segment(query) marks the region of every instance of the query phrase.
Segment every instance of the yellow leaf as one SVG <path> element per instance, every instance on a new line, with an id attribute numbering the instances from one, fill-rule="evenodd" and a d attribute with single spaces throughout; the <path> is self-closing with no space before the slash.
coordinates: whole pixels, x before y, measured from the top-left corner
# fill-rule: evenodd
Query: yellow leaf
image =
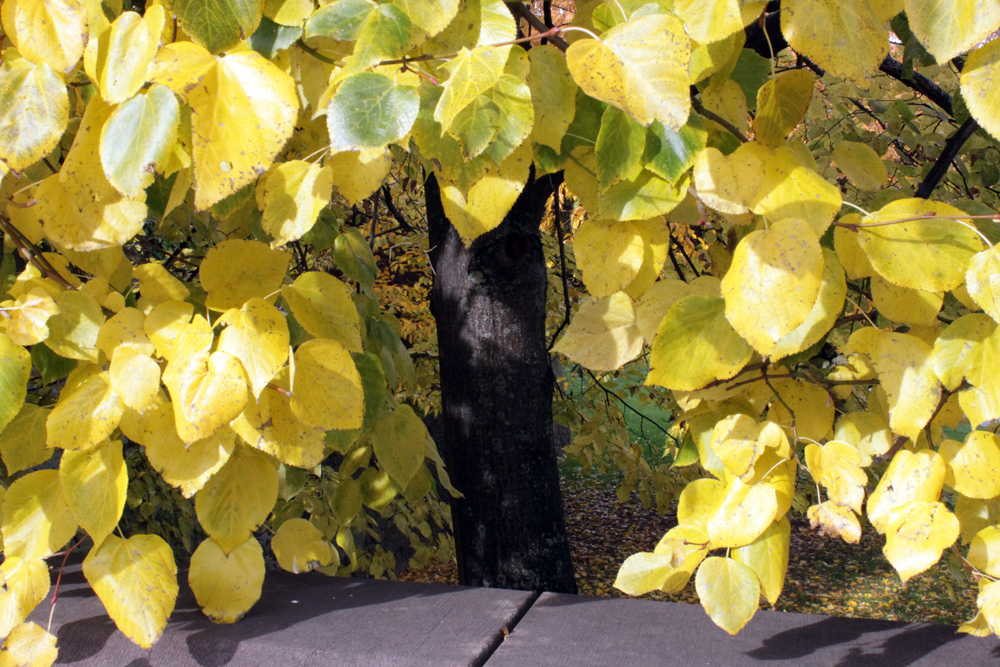
<path id="1" fill-rule="evenodd" d="M 746 133 L 749 129 L 747 103 L 746 96 L 739 84 L 727 77 L 720 80 L 712 78 L 710 85 L 702 92 L 703 104 L 707 110 L 728 121 L 742 133 Z"/>
<path id="2" fill-rule="evenodd" d="M 800 438 L 818 441 L 825 439 L 833 425 L 835 412 L 832 400 L 823 388 L 813 383 L 797 379 L 781 378 L 770 381 L 771 385 L 782 400 L 775 399 L 771 404 L 768 418 L 789 430 L 794 425 L 796 435 Z"/>
<path id="3" fill-rule="evenodd" d="M 143 354 L 132 348 L 123 346 L 114 353 L 109 368 L 109 378 L 111 386 L 127 407 L 142 412 L 155 401 L 160 389 L 160 366 L 147 354 Z"/>
<path id="4" fill-rule="evenodd" d="M 18 296 L 14 302 L 7 301 L 2 304 L 7 320 L 5 332 L 15 344 L 26 346 L 34 345 L 46 339 L 50 333 L 47 324 L 48 319 L 59 312 L 59 308 L 55 301 L 44 288 L 36 287 L 23 294 Z"/>
<path id="5" fill-rule="evenodd" d="M 970 314 L 958 318 L 944 329 L 934 343 L 932 360 L 935 372 L 945 387 L 951 391 L 957 390 L 965 378 L 976 379 L 975 385 L 992 377 L 992 370 L 987 375 L 980 371 L 985 367 L 990 368 L 1000 354 L 1000 341 L 994 335 L 996 324 L 994 320 L 982 314 Z"/>
<path id="6" fill-rule="evenodd" d="M 294 353 L 294 376 L 290 406 L 293 414 L 304 423 L 315 428 L 345 430 L 358 428 L 362 425 L 364 409 L 364 397 L 360 375 L 348 351 L 337 341 L 319 338 L 304 342 Z"/>
<path id="7" fill-rule="evenodd" d="M 672 554 L 656 554 L 648 552 L 642 552 L 631 555 L 622 563 L 615 580 L 613 586 L 628 595 L 641 595 L 659 589 L 666 584 L 667 580 L 676 570 L 676 557 Z"/>
<path id="8" fill-rule="evenodd" d="M 484 164 L 481 174 L 467 186 L 441 178 L 441 196 L 445 214 L 467 246 L 481 235 L 499 226 L 510 211 L 528 180 L 532 156 L 531 145 L 525 142 L 498 166 L 490 162 Z"/>
<path id="9" fill-rule="evenodd" d="M 31 403 L 25 403 L 14 418 L 0 434 L 0 451 L 8 476 L 45 462 L 51 457 L 52 453 L 46 446 L 46 421 L 49 411 Z"/>
<path id="10" fill-rule="evenodd" d="M 925 571 L 939 560 L 943 551 L 955 542 L 959 535 L 959 521 L 941 502 L 923 502 L 915 501 L 893 509 L 885 518 L 886 545 L 882 550 L 904 583 L 912 577 Z"/>
<path id="11" fill-rule="evenodd" d="M 271 298 L 280 288 L 285 276 L 290 258 L 287 252 L 270 249 L 266 244 L 257 241 L 233 239 L 221 242 L 209 250 L 200 267 L 199 279 L 208 296 L 205 305 L 214 310 L 224 311 L 233 308 L 241 308 L 245 302 L 255 297 L 263 299 Z"/>
<path id="12" fill-rule="evenodd" d="M 960 494 L 956 494 L 954 512 L 959 519 L 962 527 L 962 542 L 969 543 L 977 533 L 987 527 L 995 525 L 1000 521 L 1000 499 L 985 501 L 966 498 Z"/>
<path id="13" fill-rule="evenodd" d="M 48 667 L 54 663 L 57 657 L 56 637 L 45 630 L 34 622 L 25 622 L 14 628 L 4 641 L 0 657 L 0 664 L 6 667 Z"/>
<path id="14" fill-rule="evenodd" d="M 889 27 L 885 19 L 879 16 L 871 4 L 865 2 L 833 0 L 790 0 L 781 7 L 781 29 L 790 46 L 797 52 L 807 56 L 833 75 L 846 79 L 863 88 L 867 88 L 871 79 L 888 53 L 889 39 Z"/>
<path id="15" fill-rule="evenodd" d="M 157 355 L 167 360 L 171 359 L 181 333 L 190 328 L 195 307 L 190 303 L 179 301 L 166 301 L 155 306 L 148 314 L 143 324 L 143 328 L 150 341 L 155 345 Z M 207 335 L 212 336 L 210 330 Z"/>
<path id="16" fill-rule="evenodd" d="M 811 227 L 818 238 L 823 235 L 843 204 L 839 190 L 819 175 L 813 166 L 805 163 L 789 143 L 778 147 L 770 155 L 759 149 L 756 156 L 748 152 L 741 157 L 748 162 L 764 156 L 764 172 L 758 176 L 759 184 L 756 192 L 747 197 L 750 208 L 753 212 L 772 221 L 777 221 L 787 218 L 795 218 L 805 222 Z M 740 170 L 744 173 L 750 168 L 749 164 Z M 756 145 L 744 144 L 741 148 Z"/>
<path id="17" fill-rule="evenodd" d="M 109 615 L 121 631 L 142 648 L 149 649 L 160 637 L 174 608 L 178 591 L 177 568 L 169 545 L 160 537 L 153 535 L 136 535 L 125 540 L 111 534 L 100 546 L 92 549 L 83 563 L 83 574 L 104 605 Z"/>
<path id="18" fill-rule="evenodd" d="M 770 360 L 775 361 L 805 351 L 820 341 L 831 329 L 843 311 L 847 290 L 844 272 L 834 253 L 823 247 L 824 267 L 819 294 L 815 303 L 804 321 L 788 334 L 777 341 L 771 351 Z"/>
<path id="19" fill-rule="evenodd" d="M 976 618 L 982 617 L 990 630 L 995 633 L 1000 633 L 1000 582 L 980 580 L 980 591 L 977 597 L 977 605 L 980 611 Z"/>
<path id="20" fill-rule="evenodd" d="M 335 557 L 332 545 L 315 526 L 305 519 L 298 518 L 283 522 L 272 539 L 272 548 L 279 565 L 284 570 L 295 573 L 306 572 L 331 564 Z"/>
<path id="21" fill-rule="evenodd" d="M 914 335 L 883 332 L 870 327 L 856 330 L 851 336 L 845 349 L 846 354 L 857 352 L 866 355 L 875 369 L 888 398 L 889 412 L 889 424 L 893 431 L 901 434 L 915 441 L 933 414 L 940 397 L 940 387 L 931 362 L 932 348 Z"/>
<path id="22" fill-rule="evenodd" d="M 587 368 L 597 371 L 613 371 L 641 354 L 642 338 L 636 325 L 635 303 L 625 293 L 619 292 L 597 300 L 590 299 L 584 300 L 565 333 L 553 349 Z"/>
<path id="23" fill-rule="evenodd" d="M 1000 526 L 989 526 L 979 531 L 971 541 L 967 557 L 968 562 L 978 570 L 992 577 L 1000 577 Z"/>
<path id="24" fill-rule="evenodd" d="M 168 301 L 183 301 L 190 296 L 190 291 L 160 263 L 150 262 L 134 267 L 134 276 L 139 282 L 139 291 L 142 297 L 152 303 L 159 304 Z"/>
<path id="25" fill-rule="evenodd" d="M 196 511 L 200 523 L 225 552 L 229 553 L 250 536 L 250 532 L 254 530 L 267 518 L 277 501 L 278 487 L 277 471 L 267 456 L 251 448 L 238 446 L 226 463 L 205 485 L 195 496 Z"/>
<path id="26" fill-rule="evenodd" d="M 740 9 L 740 2 L 736 0 L 676 0 L 674 10 L 683 22 L 685 30 L 692 40 L 701 44 L 711 43 L 723 39 L 735 32 L 742 30 L 744 24 Z"/>
<path id="27" fill-rule="evenodd" d="M 5 557 L 19 557 L 26 561 L 43 558 L 57 552 L 76 534 L 77 524 L 64 498 L 59 480 L 59 473 L 55 470 L 38 470 L 19 478 L 11 484 L 3 496 L 2 509 L 2 534 Z"/>
<path id="28" fill-rule="evenodd" d="M 680 525 L 688 525 L 704 529 L 707 524 L 708 518 L 714 514 L 725 497 L 727 488 L 725 483 L 715 479 L 701 478 L 687 484 L 678 498 L 677 517 Z"/>
<path id="29" fill-rule="evenodd" d="M 148 70 L 156 54 L 166 17 L 163 5 L 152 5 L 142 16 L 132 11 L 123 12 L 98 38 L 90 41 L 85 54 L 85 67 L 88 75 L 97 85 L 103 98 L 110 104 L 120 104 L 136 94 L 146 81 Z"/>
<path id="30" fill-rule="evenodd" d="M 658 278 L 666 261 L 670 244 L 670 230 L 666 221 L 661 218 L 654 218 L 649 220 L 632 222 L 638 230 L 643 242 L 643 258 L 637 275 L 624 291 L 634 299 L 639 299 Z"/>
<path id="31" fill-rule="evenodd" d="M 43 342 L 59 356 L 98 363 L 100 354 L 97 344 L 100 329 L 105 320 L 101 306 L 95 298 L 86 292 L 75 290 L 67 290 L 59 295 L 55 301 L 60 311 L 48 319 L 49 337 Z"/>
<path id="32" fill-rule="evenodd" d="M 15 627 L 22 623 L 34 609 L 46 596 L 50 587 L 50 575 L 46 564 L 42 559 L 26 560 L 16 556 L 8 555 L 0 566 L 0 637 L 7 637 Z"/>
<path id="33" fill-rule="evenodd" d="M 271 243 L 272 249 L 298 239 L 312 228 L 322 208 L 329 204 L 333 186 L 333 169 L 329 166 L 323 167 L 317 162 L 311 164 L 302 160 L 294 160 L 280 164 L 272 169 L 257 188 L 257 203 L 263 213 L 262 226 L 274 239 Z"/>
<path id="34" fill-rule="evenodd" d="M 700 388 L 711 381 L 733 377 L 752 358 L 753 350 L 735 331 L 724 315 L 725 303 L 721 296 L 691 295 L 678 300 L 667 312 L 662 321 L 653 342 L 651 356 L 651 369 L 646 381 L 647 385 L 659 385 L 670 389 L 688 391 Z"/>
<path id="35" fill-rule="evenodd" d="M 955 288 L 965 280 L 965 270 L 973 256 L 982 249 L 983 243 L 978 234 L 967 226 L 971 223 L 962 211 L 946 203 L 921 199 L 902 199 L 890 203 L 865 220 L 863 224 L 882 223 L 926 216 L 950 216 L 946 218 L 928 218 L 871 227 L 861 227 L 858 232 L 859 243 L 877 272 L 891 282 L 900 286 L 934 292 L 939 292 Z"/>
<path id="36" fill-rule="evenodd" d="M 265 574 L 265 563 L 262 549 L 258 541 L 252 536 L 226 554 L 214 539 L 208 538 L 200 544 L 192 555 L 188 577 L 189 584 L 202 610 L 214 623 L 234 623 L 241 619 L 260 597 Z"/>
<path id="37" fill-rule="evenodd" d="M 879 189 L 886 184 L 889 178 L 886 168 L 880 157 L 868 143 L 841 140 L 834 148 L 831 157 L 841 171 L 851 183 L 861 190 L 874 191 Z"/>
<path id="38" fill-rule="evenodd" d="M 862 511 L 865 487 L 868 481 L 867 474 L 860 467 L 861 457 L 858 451 L 852 444 L 836 441 L 830 441 L 823 445 L 809 444 L 805 449 L 806 463 L 816 483 L 826 488 L 830 500 L 838 504 L 849 508 L 858 513 Z"/>
<path id="39" fill-rule="evenodd" d="M 297 322 L 310 334 L 316 337 L 332 339 L 340 343 L 350 352 L 363 352 L 360 318 L 356 307 L 351 297 L 351 289 L 343 282 L 325 272 L 311 271 L 300 274 L 293 283 L 282 287 L 281 292 Z"/>
<path id="40" fill-rule="evenodd" d="M 193 497 L 217 471 L 227 462 L 235 447 L 235 437 L 233 431 L 227 427 L 221 428 L 209 437 L 186 445 L 176 432 L 173 404 L 169 403 L 158 408 L 144 424 L 143 442 L 150 465 L 157 470 L 166 482 L 180 489 L 185 498 Z"/>
<path id="41" fill-rule="evenodd" d="M 947 469 L 944 482 L 966 497 L 987 500 L 1000 495 L 1000 437 L 987 431 L 971 431 L 963 443 L 952 440 L 946 440 L 941 443 L 938 450 L 947 464 Z"/>
<path id="42" fill-rule="evenodd" d="M 59 71 L 67 73 L 73 68 L 82 56 L 88 40 L 87 14 L 82 0 L 4 0 L 2 11 L 2 19 L 4 31 L 22 55 L 32 61 L 46 64 Z"/>
<path id="43" fill-rule="evenodd" d="M 65 84 L 59 74 L 45 64 L 34 64 L 11 49 L 6 49 L 0 69 L 0 137 L 0 176 L 11 169 L 23 170 L 40 160 L 55 148 L 67 126 L 69 115 L 69 101 Z"/>
<path id="44" fill-rule="evenodd" d="M 888 425 L 883 417 L 871 412 L 852 412 L 842 416 L 837 423 L 833 439 L 853 445 L 859 451 L 861 467 L 867 467 L 872 464 L 872 459 L 885 453 L 892 447 L 892 437 Z"/>
<path id="45" fill-rule="evenodd" d="M 834 246 L 839 260 L 848 278 L 852 280 L 856 280 L 874 275 L 875 271 L 860 244 L 858 234 L 842 226 L 836 226 L 834 230 Z M 846 224 L 857 224 L 862 221 L 859 214 L 853 213 L 841 217 L 840 222 Z"/>
<path id="46" fill-rule="evenodd" d="M 323 430 L 306 425 L 292 413 L 287 393 L 288 373 L 284 369 L 261 394 L 255 402 L 249 402 L 241 415 L 232 422 L 232 428 L 248 445 L 273 456 L 286 465 L 310 469 L 320 464 L 324 458 L 325 444 L 325 434 Z"/>
<path id="47" fill-rule="evenodd" d="M 178 348 L 166 367 L 162 375 L 163 384 L 168 388 L 171 398 L 180 409 L 174 414 L 178 434 L 185 442 L 190 443 L 210 436 L 219 429 L 227 425 L 241 413 L 247 401 L 248 388 L 246 375 L 240 360 L 228 352 L 220 351 L 212 353 L 197 338 L 190 344 L 183 343 L 190 338 L 182 335 Z"/>
<path id="48" fill-rule="evenodd" d="M 693 172 L 694 184 L 700 199 L 709 207 L 723 213 L 736 215 L 749 212 L 748 203 L 741 188 L 738 166 L 732 162 L 716 148 L 708 147 L 696 156 Z"/>
<path id="49" fill-rule="evenodd" d="M 63 491 L 63 496 L 76 521 L 92 537 L 95 544 L 100 544 L 116 527 L 124 508 L 128 483 L 128 476 L 124 461 L 121 442 L 117 440 L 107 440 L 92 448 L 84 451 L 65 451 L 59 464 L 59 476 Z"/>
<path id="50" fill-rule="evenodd" d="M 942 64 L 970 49 L 988 38 L 1000 25 L 1000 7 L 996 3 L 973 0 L 905 0 L 905 8 L 910 27 L 923 46 Z"/>
<path id="51" fill-rule="evenodd" d="M 401 489 L 405 489 L 425 458 L 425 443 L 429 435 L 426 428 L 420 419 L 408 405 L 402 404 L 391 413 L 382 417 L 376 424 L 371 435 L 374 453 L 378 458 L 380 467 L 386 471 Z"/>
<path id="52" fill-rule="evenodd" d="M 998 94 L 995 82 L 1000 74 L 1000 45 L 994 40 L 981 45 L 969 54 L 961 74 L 960 85 L 962 96 L 972 116 L 995 138 L 1000 136 L 1000 117 L 997 113 Z M 978 11 L 968 13 L 968 19 L 978 21 Z M 1000 15 L 1000 8 L 991 6 L 989 12 Z M 982 28 L 989 24 L 983 23 Z"/>
<path id="53" fill-rule="evenodd" d="M 757 574 L 750 567 L 730 558 L 710 557 L 701 564 L 696 575 L 695 585 L 700 601 L 713 622 L 731 635 L 738 633 L 753 616 L 758 608 L 761 589 Z"/>
<path id="54" fill-rule="evenodd" d="M 768 230 L 752 232 L 741 241 L 734 254 L 733 263 L 722 282 L 726 318 L 737 332 L 764 356 L 768 355 L 777 342 L 805 321 L 817 300 L 822 282 L 824 262 L 818 239 L 808 224 L 795 219 L 786 219 L 772 225 Z"/>
<path id="55" fill-rule="evenodd" d="M 628 112 L 642 125 L 648 126 L 656 119 L 677 132 L 687 121 L 690 109 L 689 81 L 687 72 L 690 55 L 690 43 L 679 20 L 664 13 L 634 17 L 605 32 L 599 40 L 580 40 L 571 44 L 566 56 L 569 69 L 575 81 L 585 93 Z"/>
<path id="56" fill-rule="evenodd" d="M 341 151 L 325 159 L 325 166 L 329 167 L 333 184 L 341 195 L 352 205 L 360 204 L 363 200 L 375 192 L 388 174 L 392 164 L 391 153 L 387 148 L 364 151 Z"/>
<path id="57" fill-rule="evenodd" d="M 759 424 L 753 417 L 740 413 L 727 416 L 716 423 L 708 446 L 723 463 L 732 475 L 741 477 L 751 470 L 754 464 L 762 455 L 766 445 L 762 432 L 768 425 L 774 427 L 774 423 Z"/>
<path id="58" fill-rule="evenodd" d="M 861 527 L 858 518 L 852 510 L 831 500 L 809 507 L 807 514 L 812 529 L 817 530 L 820 535 L 831 537 L 838 537 L 850 544 L 857 544 L 861 537 Z"/>
<path id="59" fill-rule="evenodd" d="M 653 553 L 657 555 L 670 554 L 675 565 L 675 569 L 667 576 L 659 588 L 663 593 L 674 594 L 679 592 L 685 587 L 699 565 L 707 555 L 709 544 L 709 536 L 701 529 L 692 525 L 679 525 L 670 529 L 656 546 Z"/>
<path id="60" fill-rule="evenodd" d="M 995 321 L 1000 322 L 1000 252 L 994 247 L 974 255 L 969 263 L 965 278 L 965 286 L 969 296 L 981 308 Z"/>
<path id="61" fill-rule="evenodd" d="M 111 385 L 108 372 L 104 371 L 91 376 L 79 385 L 70 390 L 64 389 L 56 405 L 49 414 L 46 421 L 47 431 L 47 443 L 50 448 L 58 447 L 68 450 L 76 450 L 87 449 L 107 439 L 117 427 L 124 411 L 124 403 Z"/>
<path id="62" fill-rule="evenodd" d="M 816 79 L 813 73 L 805 69 L 794 69 L 776 76 L 763 85 L 757 92 L 757 114 L 754 119 L 753 126 L 756 141 L 766 144 L 780 144 L 803 118 L 811 100 Z"/>
<path id="63" fill-rule="evenodd" d="M 637 276 L 643 262 L 644 244 L 636 226 L 629 222 L 622 222 L 587 219 L 574 234 L 573 251 L 584 282 L 591 295 L 596 298 L 609 296 L 628 286 Z"/>
<path id="64" fill-rule="evenodd" d="M 773 606 L 779 597 L 783 587 L 788 564 L 790 536 L 790 523 L 785 516 L 774 523 L 751 544 L 731 550 L 732 559 L 751 568 L 756 574 L 765 598 Z"/>
<path id="65" fill-rule="evenodd" d="M 196 209 L 205 210 L 252 182 L 268 168 L 293 133 L 299 107 L 293 79 L 258 53 L 248 50 L 231 52 L 224 56 L 214 57 L 202 47 L 190 42 L 177 42 L 161 48 L 151 71 L 151 80 L 171 88 L 192 110 L 192 127 Z"/>
<path id="66" fill-rule="evenodd" d="M 918 326 L 934 326 L 937 322 L 937 315 L 943 305 L 944 297 L 943 292 L 932 292 L 896 286 L 878 275 L 873 275 L 871 279 L 871 289 L 873 302 L 879 313 L 890 320 Z"/>
<path id="67" fill-rule="evenodd" d="M 882 534 L 886 532 L 889 519 L 893 510 L 910 502 L 933 503 L 937 501 L 943 488 L 946 466 L 944 458 L 939 454 L 931 450 L 921 450 L 916 453 L 903 449 L 897 452 L 876 488 L 869 497 L 867 504 L 867 514 L 873 526 Z"/>
<path id="68" fill-rule="evenodd" d="M 532 139 L 537 143 L 545 145 L 558 152 L 561 152 L 561 142 L 575 115 L 577 86 L 571 76 L 565 56 L 552 43 L 531 48 L 527 55 L 531 65 L 527 80 L 531 93 L 531 100 L 534 113 L 534 120 L 532 128 Z"/>
<path id="69" fill-rule="evenodd" d="M 253 397 L 258 398 L 265 387 L 284 365 L 288 358 L 289 334 L 285 316 L 276 308 L 262 299 L 252 297 L 238 310 L 230 310 L 219 320 L 226 325 L 219 338 L 218 350 L 227 352 L 240 360 L 249 379 Z"/>
<path id="70" fill-rule="evenodd" d="M 711 539 L 712 548 L 736 547 L 748 545 L 755 540 L 778 518 L 778 502 L 775 488 L 766 484 L 745 484 L 738 477 L 727 482 L 724 498 L 708 519 L 707 531 Z"/>
<path id="71" fill-rule="evenodd" d="M 137 309 L 128 307 L 121 310 L 101 325 L 97 338 L 96 345 L 104 354 L 106 358 L 111 359 L 119 348 L 129 348 L 138 353 L 151 356 L 155 351 L 155 347 L 149 340 L 144 330 L 145 315 Z"/>
<path id="72" fill-rule="evenodd" d="M 675 279 L 666 279 L 655 282 L 646 290 L 636 305 L 636 323 L 647 343 L 652 344 L 660 325 L 671 306 L 685 296 L 696 294 L 711 296 L 721 296 L 720 280 L 714 276 L 702 275 L 689 283 Z"/>

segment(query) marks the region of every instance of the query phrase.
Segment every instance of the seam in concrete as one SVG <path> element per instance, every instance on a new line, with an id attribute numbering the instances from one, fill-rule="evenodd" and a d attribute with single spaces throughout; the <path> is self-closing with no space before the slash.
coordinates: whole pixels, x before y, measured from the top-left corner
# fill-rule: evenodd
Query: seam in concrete
<path id="1" fill-rule="evenodd" d="M 539 598 L 541 595 L 541 591 L 534 591 L 530 597 L 517 609 L 509 622 L 496 633 L 484 650 L 477 659 L 471 663 L 472 667 L 481 667 L 487 663 L 509 634 L 513 633 L 517 625 Z"/>

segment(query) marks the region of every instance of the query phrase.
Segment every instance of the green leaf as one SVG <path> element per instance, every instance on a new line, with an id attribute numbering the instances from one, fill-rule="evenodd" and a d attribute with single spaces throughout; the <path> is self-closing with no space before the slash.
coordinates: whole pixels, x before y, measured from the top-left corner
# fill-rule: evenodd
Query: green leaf
<path id="1" fill-rule="evenodd" d="M 195 504 L 199 522 L 225 553 L 229 553 L 251 536 L 250 532 L 256 529 L 267 517 L 274 507 L 278 493 L 278 481 L 276 469 L 267 456 L 251 448 L 238 446 L 226 463 L 205 485 L 195 496 Z"/>
<path id="2" fill-rule="evenodd" d="M 691 114 L 686 125 L 675 131 L 658 122 L 651 125 L 646 141 L 646 151 L 649 158 L 645 168 L 668 181 L 677 181 L 693 165 L 698 154 L 702 152 L 706 145 L 707 133 L 701 120 L 697 115 Z"/>
<path id="3" fill-rule="evenodd" d="M 634 179 L 642 169 L 641 159 L 646 145 L 646 129 L 634 121 L 628 114 L 613 106 L 608 106 L 603 116 L 595 148 L 597 175 L 601 188 L 605 189 L 621 181 Z"/>
<path id="4" fill-rule="evenodd" d="M 113 111 L 101 131 L 100 154 L 107 178 L 118 191 L 129 197 L 140 197 L 145 188 L 152 184 L 155 172 L 161 169 L 175 144 L 179 120 L 179 105 L 173 93 L 163 86 L 153 85 L 148 92 L 133 97 Z"/>
<path id="5" fill-rule="evenodd" d="M 428 432 L 422 421 L 408 405 L 403 404 L 377 422 L 372 432 L 373 450 L 379 461 L 379 465 L 390 475 L 399 488 L 405 489 L 424 460 Z"/>
<path id="6" fill-rule="evenodd" d="M 304 38 L 308 39 L 321 36 L 343 41 L 354 41 L 358 39 L 358 35 L 365 20 L 375 11 L 377 6 L 369 0 L 338 0 L 316 10 L 310 17 L 305 27 Z"/>
<path id="7" fill-rule="evenodd" d="M 777 144 L 783 141 L 803 118 L 811 100 L 816 80 L 814 73 L 804 69 L 797 69 L 780 74 L 761 87 L 757 94 L 757 113 L 753 122 L 755 140 L 765 144 Z"/>
<path id="8" fill-rule="evenodd" d="M 387 76 L 372 72 L 366 72 L 353 75 L 345 79 L 331 99 L 327 111 L 327 120 L 332 152 L 378 148 L 400 140 L 409 132 L 417 116 L 420 104 L 416 89 L 411 86 L 397 85 Z"/>
<path id="9" fill-rule="evenodd" d="M 355 281 L 369 294 L 372 290 L 375 279 L 378 273 L 373 254 L 367 240 L 363 237 L 358 229 L 351 227 L 338 236 L 335 241 L 333 255 L 338 269 Z"/>
<path id="10" fill-rule="evenodd" d="M 392 0 L 392 4 L 401 9 L 410 19 L 413 25 L 429 37 L 433 37 L 449 25 L 458 12 L 461 4 L 460 0 Z"/>
<path id="11" fill-rule="evenodd" d="M 649 16 L 638 16 L 616 26 L 603 34 L 600 40 L 580 40 L 571 44 L 566 54 L 568 65 L 573 78 L 583 91 L 595 98 L 610 103 L 631 114 L 641 125 L 648 126 L 656 120 L 677 131 L 686 123 L 690 108 L 689 82 L 687 72 L 690 55 L 690 42 L 680 21 L 672 16 L 657 14 Z"/>
<path id="12" fill-rule="evenodd" d="M 465 157 L 471 159 L 481 154 L 490 144 L 499 132 L 502 113 L 500 107 L 485 94 L 479 96 L 459 112 L 447 131 L 462 144 Z"/>
<path id="13" fill-rule="evenodd" d="M 109 615 L 121 631 L 142 648 L 149 649 L 160 637 L 174 608 L 178 592 L 177 569 L 170 547 L 162 538 L 154 535 L 137 535 L 124 540 L 111 534 L 100 546 L 92 549 L 83 563 L 83 574 L 104 605 Z"/>
<path id="14" fill-rule="evenodd" d="M 750 567 L 730 558 L 710 557 L 701 564 L 696 575 L 696 590 L 703 606 L 714 623 L 732 635 L 740 631 L 752 617 L 758 608 L 759 598 L 761 590 L 757 575 Z"/>
<path id="15" fill-rule="evenodd" d="M 67 125 L 69 117 L 69 101 L 64 82 L 52 68 L 45 64 L 35 64 L 22 57 L 15 50 L 7 49 L 2 53 L 3 63 L 0 67 L 0 159 L 7 168 L 20 171 L 34 164 L 55 148 Z"/>
<path id="16" fill-rule="evenodd" d="M 725 317 L 725 301 L 721 296 L 691 295 L 679 300 L 668 310 L 662 321 L 652 344 L 650 373 L 646 381 L 646 385 L 659 385 L 673 390 L 689 391 L 697 389 L 714 380 L 731 378 L 750 361 L 754 350 L 736 332 Z"/>
<path id="17" fill-rule="evenodd" d="M 464 47 L 457 56 L 441 67 L 449 73 L 449 78 L 443 83 L 443 92 L 434 111 L 434 120 L 440 123 L 444 130 L 448 130 L 462 109 L 488 90 L 498 81 L 506 66 L 508 51 L 501 49 L 486 47 L 478 47 L 470 51 Z"/>
<path id="18" fill-rule="evenodd" d="M 166 3 L 169 9 L 175 13 L 184 29 L 194 41 L 204 47 L 213 54 L 229 50 L 254 33 L 263 15 L 264 0 L 168 0 Z"/>
<path id="19" fill-rule="evenodd" d="M 653 172 L 643 169 L 636 178 L 620 182 L 600 193 L 598 212 L 600 216 L 623 221 L 644 220 L 667 214 L 677 207 L 687 194 L 689 179 L 685 176 L 675 182 L 662 179 Z"/>

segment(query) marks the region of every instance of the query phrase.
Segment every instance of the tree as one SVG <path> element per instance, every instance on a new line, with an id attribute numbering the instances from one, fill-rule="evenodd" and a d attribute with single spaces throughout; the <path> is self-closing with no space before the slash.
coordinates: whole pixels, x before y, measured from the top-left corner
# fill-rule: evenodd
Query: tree
<path id="1" fill-rule="evenodd" d="M 83 570 L 119 628 L 144 647 L 160 635 L 177 596 L 175 555 L 159 535 L 114 533 L 129 497 L 126 457 L 142 460 L 188 500 L 205 534 L 191 558 L 189 581 L 207 615 L 223 623 L 238 620 L 259 598 L 265 555 L 253 532 L 264 523 L 278 564 L 288 570 L 352 571 L 370 524 L 398 509 L 413 545 L 434 534 L 428 514 L 454 472 L 456 541 L 466 581 L 570 591 L 572 582 L 548 433 L 551 376 L 545 350 L 543 278 L 538 223 L 558 182 L 573 196 L 572 252 L 587 292 L 554 349 L 591 372 L 612 372 L 648 354 L 648 384 L 677 407 L 672 462 L 704 471 L 679 492 L 678 524 L 653 551 L 628 558 L 616 584 L 629 593 L 694 585 L 712 620 L 733 634 L 781 591 L 788 554 L 788 513 L 797 499 L 819 531 L 857 542 L 864 517 L 887 541 L 884 553 L 905 581 L 949 554 L 978 578 L 980 614 L 961 629 L 980 635 L 998 631 L 1000 440 L 987 426 L 1000 418 L 997 373 L 996 139 L 1000 134 L 995 86 L 1000 3 L 836 0 L 576 3 L 570 25 L 554 27 L 548 2 L 537 17 L 522 4 L 483 0 L 334 0 L 216 0 L 214 13 L 186 0 L 143 3 L 141 15 L 112 0 L 3 0 L 0 94 L 5 287 L 0 451 L 9 481 L 2 504 L 5 651 L 53 660 L 54 638 L 24 619 L 49 591 L 45 558 L 61 550 L 82 529 L 93 542 Z M 374 242 L 346 219 L 384 184 L 424 181 L 435 280 L 431 306 L 439 322 L 445 467 L 418 414 L 423 402 L 397 320 L 379 307 Z M 526 512 L 528 489 L 540 492 L 542 512 Z M 57 469 L 34 470 L 54 449 L 61 451 Z M 377 546 L 367 562 L 382 570 L 390 560 Z"/>

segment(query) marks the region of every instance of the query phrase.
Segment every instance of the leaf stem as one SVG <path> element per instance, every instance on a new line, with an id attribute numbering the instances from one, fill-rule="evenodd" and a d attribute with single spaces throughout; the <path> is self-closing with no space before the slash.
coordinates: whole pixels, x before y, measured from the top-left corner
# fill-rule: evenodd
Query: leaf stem
<path id="1" fill-rule="evenodd" d="M 951 220 L 968 228 L 977 234 L 990 249 L 994 246 L 985 235 L 972 225 L 963 221 L 970 219 L 982 219 L 1000 222 L 1000 215 L 954 215 L 929 213 L 921 215 L 894 220 L 865 223 L 846 223 L 835 221 L 832 225 L 845 228 L 855 232 L 863 228 L 870 228 L 900 224 L 906 222 L 937 219 L 944 220 Z M 847 202 L 842 203 L 852 205 Z"/>

